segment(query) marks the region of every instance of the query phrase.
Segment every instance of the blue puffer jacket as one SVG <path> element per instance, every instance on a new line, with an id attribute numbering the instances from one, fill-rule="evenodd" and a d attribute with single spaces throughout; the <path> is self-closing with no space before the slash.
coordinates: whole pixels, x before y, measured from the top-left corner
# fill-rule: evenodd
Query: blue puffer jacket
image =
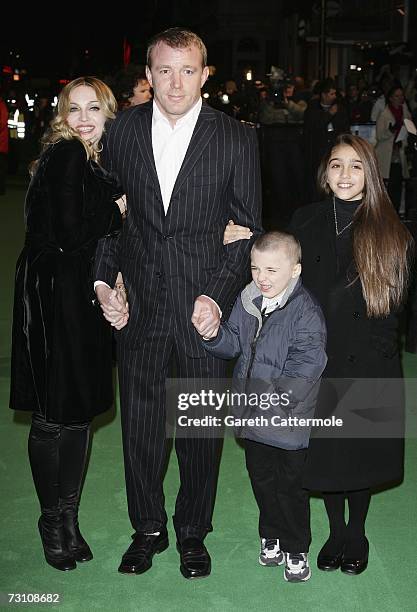
<path id="1" fill-rule="evenodd" d="M 245 391 L 247 395 L 253 393 L 277 393 L 281 398 L 279 405 L 250 406 L 245 413 L 239 411 L 239 417 L 263 417 L 262 424 L 258 418 L 256 424 L 244 425 L 239 435 L 260 442 L 285 449 L 307 448 L 311 428 L 307 426 L 293 426 L 288 423 L 288 416 L 311 418 L 314 414 L 320 379 L 327 361 L 325 350 L 326 342 L 326 326 L 320 306 L 298 278 L 291 281 L 277 309 L 262 323 L 261 311 L 262 295 L 253 281 L 246 287 L 236 301 L 228 321 L 221 325 L 217 337 L 213 340 L 204 342 L 205 349 L 218 358 L 227 359 L 238 358 L 233 374 L 240 392 Z"/>

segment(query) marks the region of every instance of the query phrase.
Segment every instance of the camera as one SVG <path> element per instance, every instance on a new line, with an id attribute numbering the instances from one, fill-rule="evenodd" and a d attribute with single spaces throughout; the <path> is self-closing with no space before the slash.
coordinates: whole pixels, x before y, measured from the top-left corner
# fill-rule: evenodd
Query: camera
<path id="1" fill-rule="evenodd" d="M 288 86 L 292 84 L 290 80 L 286 74 L 285 74 L 284 70 L 275 66 L 271 66 L 270 80 L 271 88 L 270 87 L 271 95 L 271 101 L 275 108 L 286 108 L 285 91 Z"/>

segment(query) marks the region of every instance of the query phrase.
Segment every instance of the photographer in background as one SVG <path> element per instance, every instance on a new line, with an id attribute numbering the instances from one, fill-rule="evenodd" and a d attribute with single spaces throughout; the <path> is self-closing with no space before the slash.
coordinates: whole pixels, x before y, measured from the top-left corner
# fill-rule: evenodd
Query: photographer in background
<path id="1" fill-rule="evenodd" d="M 258 120 L 263 125 L 277 123 L 281 124 L 298 123 L 302 123 L 304 113 L 307 107 L 307 103 L 303 100 L 296 101 L 293 99 L 294 93 L 294 84 L 290 81 L 283 81 L 274 88 L 271 95 L 260 103 L 259 109 Z"/>
<path id="2" fill-rule="evenodd" d="M 350 131 L 350 126 L 348 114 L 342 101 L 338 99 L 335 82 L 331 79 L 326 79 L 318 85 L 319 98 L 310 101 L 304 114 L 303 147 L 305 159 L 306 177 L 306 184 L 308 192 L 308 201 L 319 201 L 320 197 L 316 187 L 318 169 L 321 160 L 328 150 L 333 146 L 338 135 Z"/>

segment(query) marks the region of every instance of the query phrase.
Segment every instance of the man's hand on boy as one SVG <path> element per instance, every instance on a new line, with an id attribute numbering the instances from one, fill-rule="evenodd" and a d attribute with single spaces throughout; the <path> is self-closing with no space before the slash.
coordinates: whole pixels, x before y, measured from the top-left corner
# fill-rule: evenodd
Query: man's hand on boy
<path id="1" fill-rule="evenodd" d="M 210 334 L 208 335 L 206 334 L 202 336 L 203 340 L 208 341 L 212 340 L 217 336 L 219 328 L 218 328 Z"/>

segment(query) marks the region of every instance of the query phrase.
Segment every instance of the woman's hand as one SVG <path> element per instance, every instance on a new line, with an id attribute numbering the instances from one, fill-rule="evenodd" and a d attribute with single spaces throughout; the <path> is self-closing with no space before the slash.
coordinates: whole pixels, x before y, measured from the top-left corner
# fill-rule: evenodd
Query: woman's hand
<path id="1" fill-rule="evenodd" d="M 95 290 L 98 299 L 105 319 L 116 329 L 120 329 L 126 325 L 129 317 L 129 307 L 125 297 L 116 289 L 111 289 L 107 284 L 98 284 Z"/>
<path id="2" fill-rule="evenodd" d="M 122 305 L 123 309 L 123 317 L 116 322 L 112 322 L 112 325 L 118 330 L 122 329 L 126 325 L 128 321 L 129 315 L 129 305 L 127 299 L 127 295 L 126 290 L 121 272 L 119 272 L 116 281 L 114 289 L 116 292 L 116 299 L 118 303 Z"/>
<path id="3" fill-rule="evenodd" d="M 117 322 L 111 324 L 117 330 L 119 330 L 126 326 L 128 322 L 129 316 L 129 305 L 127 301 L 123 301 L 123 305 L 127 312 L 125 312 L 122 316 Z M 115 298 L 119 300 L 119 297 Z"/>
<path id="4" fill-rule="evenodd" d="M 127 201 L 125 193 L 124 195 L 119 198 L 116 202 L 118 204 L 120 212 L 122 216 L 122 218 L 125 218 L 127 213 Z"/>
<path id="5" fill-rule="evenodd" d="M 248 227 L 243 226 L 235 224 L 233 220 L 229 220 L 225 228 L 223 240 L 224 245 L 232 243 L 243 239 L 248 240 L 252 237 L 253 233 Z"/>

